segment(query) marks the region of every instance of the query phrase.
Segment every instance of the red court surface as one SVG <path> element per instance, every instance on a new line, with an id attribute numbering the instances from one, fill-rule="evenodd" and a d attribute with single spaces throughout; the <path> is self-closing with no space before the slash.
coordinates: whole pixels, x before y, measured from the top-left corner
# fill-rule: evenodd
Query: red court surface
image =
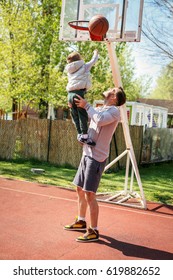
<path id="1" fill-rule="evenodd" d="M 75 238 L 82 234 L 80 232 L 63 230 L 64 224 L 72 222 L 77 212 L 77 200 L 76 193 L 73 191 L 52 186 L 32 183 L 23 181 L 12 180 L 0 178 L 0 259 L 5 260 L 106 260 L 173 260 L 173 207 L 152 203 L 147 203 L 148 210 L 137 209 L 101 202 L 99 202 L 100 209 L 99 222 L 100 239 L 98 242 L 84 243 L 75 242 Z"/>

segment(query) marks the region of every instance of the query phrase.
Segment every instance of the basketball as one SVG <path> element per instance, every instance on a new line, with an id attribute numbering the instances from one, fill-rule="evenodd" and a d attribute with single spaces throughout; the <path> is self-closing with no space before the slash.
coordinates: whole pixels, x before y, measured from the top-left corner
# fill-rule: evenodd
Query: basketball
<path id="1" fill-rule="evenodd" d="M 89 30 L 92 34 L 97 36 L 101 36 L 105 35 L 109 28 L 109 23 L 108 21 L 104 16 L 100 15 L 95 15 L 94 18 L 93 16 L 89 22 L 89 25 L 88 26 Z"/>

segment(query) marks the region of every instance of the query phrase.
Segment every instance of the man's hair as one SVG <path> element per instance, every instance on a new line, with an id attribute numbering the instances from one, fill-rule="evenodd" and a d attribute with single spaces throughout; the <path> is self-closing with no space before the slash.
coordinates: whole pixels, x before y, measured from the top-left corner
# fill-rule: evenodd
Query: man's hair
<path id="1" fill-rule="evenodd" d="M 119 88 L 112 88 L 102 93 L 104 94 L 101 94 L 105 97 L 107 97 L 112 94 L 116 96 L 116 106 L 120 106 L 124 104 L 126 101 L 126 95 L 122 87 L 117 87 Z"/>
<path id="2" fill-rule="evenodd" d="M 117 90 L 116 95 L 117 99 L 116 106 L 120 106 L 124 104 L 125 104 L 126 100 L 126 95 L 122 87 L 118 87 L 118 92 Z"/>
<path id="3" fill-rule="evenodd" d="M 80 54 L 77 52 L 73 52 L 69 54 L 67 58 L 67 63 L 69 63 L 80 60 L 82 59 Z"/>

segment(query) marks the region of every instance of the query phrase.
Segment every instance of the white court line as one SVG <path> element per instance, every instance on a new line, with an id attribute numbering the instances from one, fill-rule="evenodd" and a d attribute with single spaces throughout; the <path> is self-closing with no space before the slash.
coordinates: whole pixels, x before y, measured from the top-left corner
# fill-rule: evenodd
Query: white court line
<path id="1" fill-rule="evenodd" d="M 161 214 L 148 212 L 145 210 L 141 210 L 139 211 L 135 210 L 126 208 L 128 207 L 122 208 L 118 207 L 114 206 L 115 207 L 103 204 L 99 206 L 102 207 L 117 210 L 129 212 L 136 213 L 144 215 L 159 217 L 170 219 L 173 219 L 173 217 L 169 216 L 164 215 L 166 214 Z M 76 200 L 72 199 L 65 198 L 54 196 L 47 195 L 35 193 L 36 192 L 28 192 L 20 190 L 3 187 L 0 187 L 0 189 L 11 191 L 22 193 L 33 195 L 35 195 L 45 197 L 61 200 L 73 202 L 77 203 L 77 198 Z"/>
<path id="2" fill-rule="evenodd" d="M 56 199 L 69 201 L 76 202 L 78 201 L 76 200 L 64 198 L 53 196 L 41 194 L 36 193 L 32 192 L 28 192 L 20 190 L 7 188 L 5 187 L 0 187 L 0 189 L 11 191 L 22 193 L 24 193 L 34 195 L 45 197 L 52 198 Z"/>

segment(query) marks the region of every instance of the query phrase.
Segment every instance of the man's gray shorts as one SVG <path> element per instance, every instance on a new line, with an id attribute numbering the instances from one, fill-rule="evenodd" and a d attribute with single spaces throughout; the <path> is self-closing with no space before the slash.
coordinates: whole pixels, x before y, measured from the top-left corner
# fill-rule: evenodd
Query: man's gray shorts
<path id="1" fill-rule="evenodd" d="M 92 158 L 88 156 L 83 156 L 80 163 L 79 167 L 73 182 L 74 184 L 75 185 L 81 187 L 84 191 L 88 191 L 96 193 L 97 190 L 101 179 L 102 174 L 104 170 L 106 164 L 106 160 L 103 162 L 99 162 Z"/>

